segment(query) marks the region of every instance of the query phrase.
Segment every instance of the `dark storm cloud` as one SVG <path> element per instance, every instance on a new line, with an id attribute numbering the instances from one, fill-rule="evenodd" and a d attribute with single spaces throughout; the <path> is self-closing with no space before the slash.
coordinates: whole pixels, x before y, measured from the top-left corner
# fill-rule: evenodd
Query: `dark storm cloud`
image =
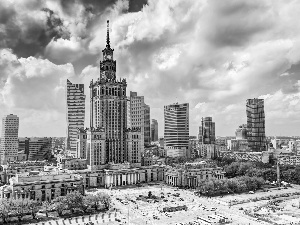
<path id="1" fill-rule="evenodd" d="M 236 0 L 222 1 L 214 0 L 209 3 L 207 19 L 210 21 L 207 34 L 207 38 L 212 42 L 219 47 L 230 46 L 239 46 L 246 45 L 252 39 L 255 34 L 261 33 L 266 30 L 271 29 L 273 25 L 272 17 L 274 12 L 272 10 L 272 5 L 270 5 L 264 1 L 257 0 L 251 1 L 234 1 Z"/>

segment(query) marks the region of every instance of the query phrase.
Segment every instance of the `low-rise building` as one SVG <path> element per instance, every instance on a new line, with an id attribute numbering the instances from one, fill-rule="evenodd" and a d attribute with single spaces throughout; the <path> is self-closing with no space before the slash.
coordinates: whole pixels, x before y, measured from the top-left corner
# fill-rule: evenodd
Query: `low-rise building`
<path id="1" fill-rule="evenodd" d="M 232 140 L 227 140 L 227 146 L 228 150 L 233 151 L 242 151 L 247 152 L 245 151 L 250 151 L 249 147 L 248 146 L 248 140 L 246 139 L 230 139 Z"/>
<path id="2" fill-rule="evenodd" d="M 172 147 L 167 147 L 166 150 L 166 156 L 169 157 L 175 158 L 176 157 L 187 157 L 187 149 L 184 147 L 180 148 Z"/>
<path id="3" fill-rule="evenodd" d="M 224 175 L 225 173 L 221 167 L 215 167 L 209 166 L 206 162 L 202 161 L 201 162 L 191 163 L 187 163 L 181 168 L 168 167 L 166 170 L 165 175 L 165 183 L 173 186 L 184 187 L 195 188 L 204 182 L 214 178 L 217 179 L 224 179 Z"/>
<path id="4" fill-rule="evenodd" d="M 7 164 L 6 165 L 2 165 L 2 172 L 0 172 L 0 176 L 1 182 L 5 184 L 8 183 L 10 178 L 14 176 L 18 173 L 30 172 L 33 171 L 44 171 L 44 167 L 48 165 L 52 165 L 52 164 L 46 161 L 22 161 L 18 162 L 7 162 Z"/>
<path id="5" fill-rule="evenodd" d="M 38 201 L 49 201 L 59 196 L 63 196 L 73 191 L 80 191 L 83 195 L 83 180 L 81 176 L 67 171 L 54 170 L 49 172 L 43 172 L 35 171 L 16 174 L 17 175 L 9 179 L 9 184 L 0 187 L 0 198 L 26 199 L 30 199 Z"/>

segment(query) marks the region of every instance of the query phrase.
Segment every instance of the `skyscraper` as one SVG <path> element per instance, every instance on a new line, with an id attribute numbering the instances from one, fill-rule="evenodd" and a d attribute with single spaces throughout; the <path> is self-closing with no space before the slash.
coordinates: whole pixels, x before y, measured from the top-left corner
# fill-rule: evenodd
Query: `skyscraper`
<path id="1" fill-rule="evenodd" d="M 144 143 L 146 146 L 151 144 L 151 139 L 150 122 L 150 106 L 146 104 L 144 104 Z"/>
<path id="2" fill-rule="evenodd" d="M 156 119 L 152 119 L 151 128 L 151 141 L 154 142 L 158 141 L 158 123 Z"/>
<path id="3" fill-rule="evenodd" d="M 0 151 L 0 163 L 1 165 L 8 161 L 17 161 L 18 155 L 18 135 L 19 123 L 19 119 L 20 118 L 15 115 L 11 114 L 10 115 L 4 116 L 2 120 L 2 133 Z"/>
<path id="4" fill-rule="evenodd" d="M 93 79 L 90 83 L 90 109 L 91 117 L 90 125 L 91 131 L 98 133 L 97 135 L 105 138 L 105 146 L 103 149 L 99 142 L 99 149 L 91 149 L 86 151 L 97 151 L 97 155 L 101 156 L 102 158 L 96 161 L 104 165 L 109 162 L 122 163 L 128 160 L 126 135 L 127 129 L 127 103 L 126 90 L 127 84 L 126 79 L 116 80 L 116 62 L 113 57 L 113 50 L 110 45 L 109 30 L 109 23 L 107 20 L 107 31 L 106 48 L 102 50 L 103 56 L 102 60 L 100 62 L 100 76 L 94 83 Z M 101 135 L 100 128 L 104 133 L 106 135 Z M 91 133 L 87 136 L 93 137 Z M 89 137 L 87 141 L 89 143 Z M 91 142 L 92 138 L 90 138 Z"/>
<path id="5" fill-rule="evenodd" d="M 144 96 L 139 96 L 138 97 L 137 92 L 134 92 L 130 91 L 130 103 L 129 101 L 130 107 L 130 120 L 131 126 L 132 128 L 137 127 L 141 128 L 142 144 L 141 142 L 142 147 L 141 152 L 144 152 L 144 145 L 146 144 L 150 144 L 149 136 L 150 134 L 150 107 L 144 103 Z"/>
<path id="6" fill-rule="evenodd" d="M 67 107 L 67 132 L 66 149 L 71 151 L 70 152 L 74 157 L 78 157 L 76 153 L 77 129 L 80 128 L 84 128 L 85 114 L 85 100 L 86 96 L 84 94 L 84 84 L 72 84 L 68 79 L 67 81 L 66 91 Z"/>
<path id="7" fill-rule="evenodd" d="M 253 99 L 248 99 L 246 102 L 247 125 L 248 130 L 247 131 L 247 136 L 249 148 L 253 151 L 261 151 L 265 150 L 266 146 L 265 129 L 265 121 L 264 104 L 264 100 L 255 98 Z"/>
<path id="8" fill-rule="evenodd" d="M 212 121 L 212 117 L 204 117 L 203 119 L 202 117 L 201 125 L 199 128 L 199 142 L 203 144 L 214 144 L 215 142 L 215 122 Z"/>
<path id="9" fill-rule="evenodd" d="M 187 103 L 181 104 L 175 103 L 175 104 L 164 106 L 164 133 L 165 145 L 168 149 L 168 147 L 175 148 L 186 148 L 187 150 L 189 143 L 189 104 Z"/>

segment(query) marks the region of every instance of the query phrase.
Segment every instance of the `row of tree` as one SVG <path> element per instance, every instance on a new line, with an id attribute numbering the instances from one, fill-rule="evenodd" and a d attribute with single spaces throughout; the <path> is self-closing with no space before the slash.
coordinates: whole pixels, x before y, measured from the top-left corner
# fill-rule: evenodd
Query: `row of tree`
<path id="1" fill-rule="evenodd" d="M 263 179 L 262 178 L 245 176 L 220 180 L 216 179 L 212 179 L 206 182 L 201 183 L 201 185 L 197 188 L 199 193 L 203 195 L 210 196 L 214 196 L 225 195 L 231 193 L 242 193 L 248 191 L 254 191 L 260 188 L 265 183 Z"/>
<path id="2" fill-rule="evenodd" d="M 85 213 L 89 210 L 99 210 L 101 206 L 105 210 L 110 209 L 111 201 L 110 196 L 104 193 L 98 193 L 94 195 L 90 194 L 85 196 L 76 191 L 76 192 L 69 193 L 65 196 L 60 196 L 56 198 L 51 202 L 46 201 L 44 202 L 40 202 L 32 200 L 24 199 L 4 199 L 0 200 L 0 215 L 4 223 L 6 223 L 9 217 L 17 217 L 20 222 L 24 216 L 28 215 L 32 215 L 32 218 L 35 219 L 37 212 L 41 211 L 45 212 L 47 218 L 50 211 L 56 211 L 60 217 L 62 216 L 64 211 L 69 210 L 73 214 L 77 209 Z"/>
<path id="3" fill-rule="evenodd" d="M 260 177 L 267 181 L 268 181 L 272 182 L 277 180 L 277 171 L 276 166 L 268 164 L 266 164 L 255 162 L 243 162 L 239 161 L 237 162 L 233 162 L 229 164 L 224 166 L 224 169 L 226 173 L 225 176 L 229 178 L 232 178 L 241 176 Z M 280 165 L 280 176 L 282 180 L 289 183 L 300 184 L 300 167 L 298 166 L 294 166 Z"/>

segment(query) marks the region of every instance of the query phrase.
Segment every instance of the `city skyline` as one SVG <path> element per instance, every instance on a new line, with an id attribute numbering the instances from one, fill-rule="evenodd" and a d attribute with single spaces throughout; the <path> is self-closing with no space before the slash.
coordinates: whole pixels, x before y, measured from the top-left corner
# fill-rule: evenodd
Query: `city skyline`
<path id="1" fill-rule="evenodd" d="M 145 101 L 150 107 L 150 118 L 158 120 L 159 136 L 163 136 L 163 106 L 178 102 L 187 102 L 190 106 L 190 135 L 197 135 L 202 117 L 213 117 L 216 127 L 216 136 L 233 136 L 237 127 L 247 122 L 245 100 L 252 98 L 263 98 L 265 102 L 265 119 L 266 135 L 298 135 L 300 122 L 299 111 L 299 82 L 300 56 L 297 52 L 299 32 L 296 23 L 298 15 L 296 10 L 300 3 L 294 2 L 279 2 L 271 5 L 269 1 L 246 2 L 240 1 L 230 2 L 226 4 L 213 1 L 206 3 L 199 1 L 180 1 L 168 2 L 160 0 L 147 2 L 139 1 L 114 1 L 96 5 L 89 1 L 76 1 L 62 4 L 58 1 L 46 1 L 36 4 L 33 0 L 16 4 L 0 1 L 2 31 L 0 45 L 0 57 L 1 79 L 0 94 L 1 117 L 12 113 L 20 118 L 19 136 L 65 136 L 66 126 L 65 85 L 67 78 L 73 83 L 84 83 L 87 91 L 89 82 L 99 76 L 99 62 L 101 51 L 105 46 L 106 20 L 111 21 L 111 42 L 115 49 L 115 57 L 118 62 L 117 77 L 126 78 L 128 82 L 127 93 L 134 91 L 145 97 Z M 85 127 L 89 126 L 89 93 L 86 93 L 86 108 Z M 241 19 L 245 11 L 249 12 Z M 149 23 L 149 17 L 154 20 Z"/>

